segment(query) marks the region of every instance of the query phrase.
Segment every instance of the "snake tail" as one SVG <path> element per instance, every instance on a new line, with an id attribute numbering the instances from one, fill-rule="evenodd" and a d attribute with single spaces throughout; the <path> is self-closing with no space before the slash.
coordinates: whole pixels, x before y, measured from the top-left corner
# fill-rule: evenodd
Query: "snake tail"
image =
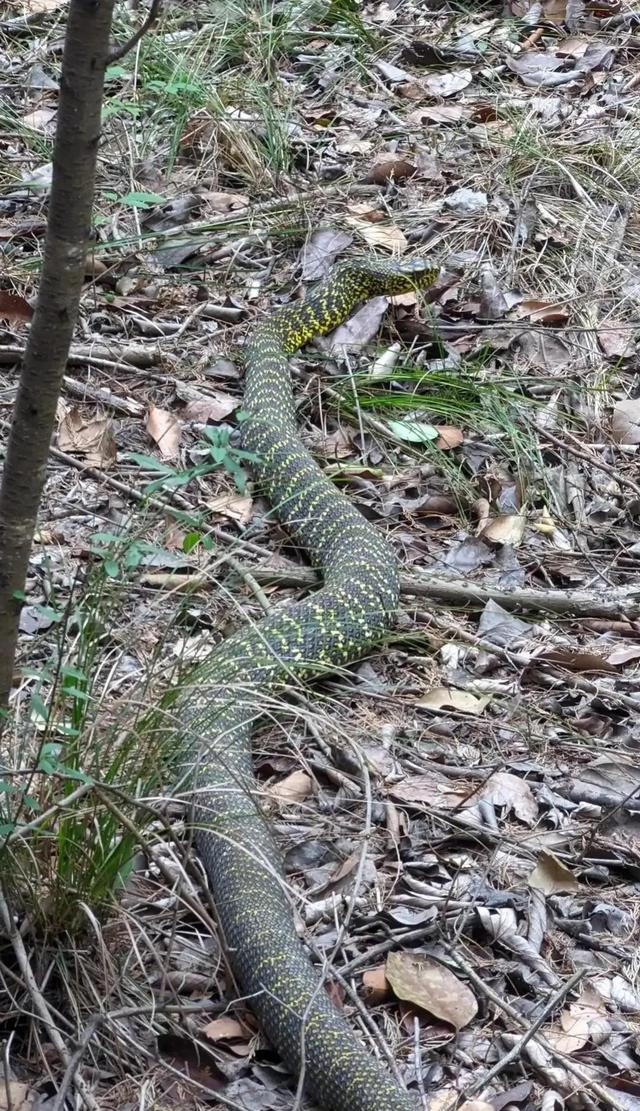
<path id="1" fill-rule="evenodd" d="M 393 550 L 323 473 L 299 439 L 287 357 L 312 338 L 336 328 L 364 298 L 402 293 L 434 283 L 439 271 L 421 260 L 381 263 L 364 261 L 342 263 L 312 295 L 281 310 L 257 326 L 247 345 L 244 407 L 249 415 L 243 427 L 243 446 L 257 456 L 256 476 L 290 535 L 322 570 L 325 586 L 302 602 L 275 609 L 257 624 L 242 627 L 216 648 L 194 672 L 177 704 L 184 746 L 200 749 L 196 797 L 196 846 L 208 878 L 233 973 L 268 1038 L 322 1111 L 416 1111 L 417 1103 L 361 1043 L 344 1016 L 333 1004 L 297 933 L 290 894 L 283 877 L 279 851 L 260 805 L 259 791 L 252 767 L 250 733 L 254 720 L 268 713 L 270 702 L 280 689 L 359 658 L 377 643 L 390 622 L 398 603 L 398 568 Z"/>

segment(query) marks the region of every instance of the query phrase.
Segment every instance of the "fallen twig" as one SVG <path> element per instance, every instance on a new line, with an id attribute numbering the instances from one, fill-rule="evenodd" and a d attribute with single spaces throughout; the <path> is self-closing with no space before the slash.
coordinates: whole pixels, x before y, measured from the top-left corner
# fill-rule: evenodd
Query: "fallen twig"
<path id="1" fill-rule="evenodd" d="M 611 591 L 609 599 L 579 591 L 521 589 L 510 591 L 471 582 L 464 579 L 450 579 L 435 575 L 427 574 L 423 576 L 401 576 L 400 589 L 403 596 L 428 597 L 454 605 L 482 609 L 488 600 L 494 600 L 505 609 L 541 613 L 548 612 L 574 616 L 622 618 L 630 621 L 640 619 L 640 590 L 637 586 L 616 595 Z M 252 568 L 253 577 L 260 583 L 302 588 L 316 586 L 319 578 L 314 571 L 303 569 L 280 571 L 263 568 Z"/>

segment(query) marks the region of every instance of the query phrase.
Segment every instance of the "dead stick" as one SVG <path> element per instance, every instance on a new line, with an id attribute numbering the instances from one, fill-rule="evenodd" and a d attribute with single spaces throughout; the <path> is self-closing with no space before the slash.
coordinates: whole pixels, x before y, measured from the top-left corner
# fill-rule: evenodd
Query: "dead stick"
<path id="1" fill-rule="evenodd" d="M 535 613 L 550 612 L 566 615 L 590 617 L 621 618 L 631 621 L 640 618 L 640 591 L 637 587 L 609 600 L 579 591 L 548 591 L 529 589 L 506 591 L 459 579 L 450 579 L 428 574 L 423 577 L 401 576 L 400 589 L 403 596 L 428 597 L 459 606 L 469 606 L 475 609 L 483 608 L 487 601 L 494 600 L 506 609 L 519 609 Z M 259 583 L 302 588 L 316 586 L 319 580 L 315 572 L 307 569 L 294 569 L 283 572 L 264 568 L 252 568 L 251 573 Z"/>

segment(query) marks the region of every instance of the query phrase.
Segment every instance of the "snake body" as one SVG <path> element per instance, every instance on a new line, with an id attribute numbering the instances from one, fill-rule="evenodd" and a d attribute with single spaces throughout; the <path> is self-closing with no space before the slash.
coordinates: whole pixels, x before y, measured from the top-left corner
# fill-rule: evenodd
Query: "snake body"
<path id="1" fill-rule="evenodd" d="M 258 802 L 250 748 L 250 729 L 256 718 L 268 713 L 270 696 L 282 687 L 357 658 L 375 644 L 390 621 L 398 600 L 398 572 L 395 556 L 384 540 L 323 474 L 299 439 L 287 357 L 310 339 L 333 329 L 364 299 L 380 294 L 395 294 L 432 284 L 438 272 L 421 260 L 401 263 L 342 263 L 311 297 L 286 307 L 257 328 L 247 346 L 243 446 L 257 456 L 256 475 L 288 532 L 323 570 L 325 587 L 306 600 L 272 612 L 257 624 L 240 629 L 220 645 L 197 670 L 182 699 L 182 730 L 188 744 L 199 744 L 203 754 L 198 771 L 196 846 L 210 883 L 233 972 L 267 1036 L 316 1103 L 327 1111 L 415 1111 L 416 1103 L 360 1043 L 342 1014 L 334 1007 L 297 934 L 277 847 Z"/>

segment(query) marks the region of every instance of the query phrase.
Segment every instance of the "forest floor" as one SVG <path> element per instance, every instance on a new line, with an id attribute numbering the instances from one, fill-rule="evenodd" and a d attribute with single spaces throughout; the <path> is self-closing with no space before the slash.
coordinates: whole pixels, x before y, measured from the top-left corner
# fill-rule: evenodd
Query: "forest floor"
<path id="1" fill-rule="evenodd" d="M 169 6 L 133 52 L 108 70 L 92 247 L 27 588 L 11 743 L 14 774 L 1 781 L 4 892 L 0 898 L 0 943 L 0 1035 L 5 1043 L 0 1111 L 59 1108 L 54 1092 L 71 1094 L 76 1067 L 102 1107 L 280 1109 L 299 1108 L 291 1083 L 226 977 L 206 890 L 189 846 L 185 802 L 159 776 L 164 759 L 145 715 L 185 662 L 199 657 L 232 628 L 305 593 L 314 576 L 274 519 L 238 448 L 243 346 L 254 322 L 330 273 L 336 259 L 356 253 L 431 258 L 444 269 L 437 295 L 370 301 L 346 326 L 293 360 L 302 438 L 348 497 L 389 537 L 403 565 L 402 612 L 381 651 L 277 708 L 256 737 L 256 766 L 309 943 L 336 970 L 331 995 L 430 1111 L 585 1108 L 640 1109 L 640 583 L 640 397 L 638 373 L 640 270 L 640 12 L 623 0 L 461 3 L 445 0 L 195 0 Z M 41 264 L 66 5 L 62 0 L 0 1 L 0 442 L 6 434 Z M 116 38 L 126 41 L 145 12 L 134 3 L 118 5 Z"/>

